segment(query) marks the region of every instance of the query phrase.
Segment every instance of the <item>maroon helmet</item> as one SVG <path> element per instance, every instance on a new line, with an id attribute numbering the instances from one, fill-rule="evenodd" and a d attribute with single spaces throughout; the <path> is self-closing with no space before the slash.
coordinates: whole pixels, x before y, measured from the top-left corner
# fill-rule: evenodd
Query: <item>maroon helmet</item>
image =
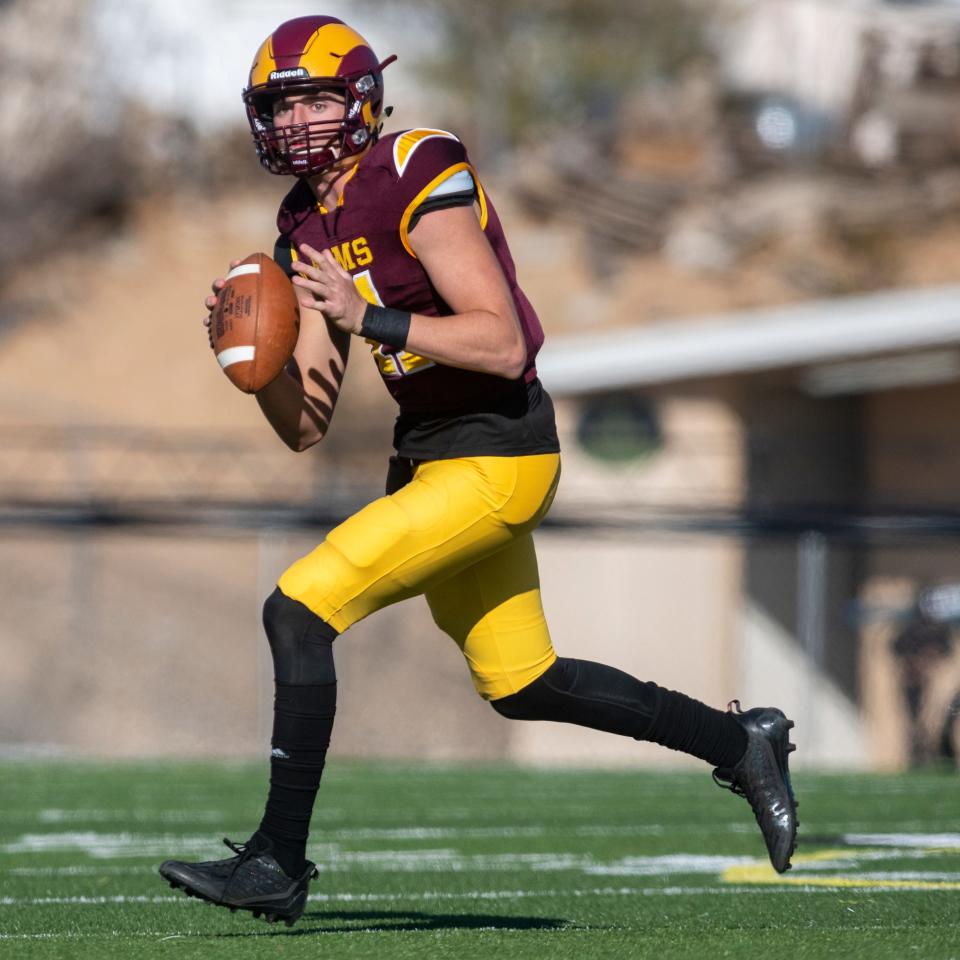
<path id="1" fill-rule="evenodd" d="M 332 17 L 308 16 L 284 22 L 263 42 L 255 57 L 243 98 L 261 165 L 273 173 L 306 176 L 318 174 L 344 158 L 362 153 L 377 139 L 382 125 L 380 116 L 391 111 L 383 106 L 383 69 L 397 58 L 393 55 L 380 63 L 365 39 L 340 20 Z M 310 122 L 275 129 L 272 117 L 276 98 L 315 94 L 333 91 L 344 98 L 344 111 L 341 119 Z"/>

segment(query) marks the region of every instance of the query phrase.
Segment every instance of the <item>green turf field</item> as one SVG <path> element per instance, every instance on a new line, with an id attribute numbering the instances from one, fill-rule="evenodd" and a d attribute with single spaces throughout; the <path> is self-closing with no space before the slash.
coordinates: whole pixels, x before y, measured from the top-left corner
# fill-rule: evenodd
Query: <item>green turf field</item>
<path id="1" fill-rule="evenodd" d="M 158 763 L 105 765 L 11 760 L 0 765 L 0 957 L 129 957 L 496 958 L 792 958 L 960 958 L 960 778 L 944 773 L 894 777 L 797 775 L 802 839 L 794 871 L 781 880 L 768 867 L 746 802 L 717 789 L 705 775 L 337 764 L 327 773 L 310 852 L 321 871 L 304 918 L 289 930 L 187 899 L 161 882 L 155 866 L 170 855 L 193 860 L 228 854 L 218 838 L 244 839 L 258 819 L 265 765 Z"/>

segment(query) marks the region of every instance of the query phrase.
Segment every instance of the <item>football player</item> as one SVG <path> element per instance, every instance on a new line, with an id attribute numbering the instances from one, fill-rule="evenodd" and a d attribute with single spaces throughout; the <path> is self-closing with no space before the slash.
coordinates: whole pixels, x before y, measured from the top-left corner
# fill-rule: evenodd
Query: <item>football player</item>
<path id="1" fill-rule="evenodd" d="M 715 766 L 714 777 L 750 802 L 777 871 L 789 868 L 797 824 L 788 766 L 790 720 L 774 708 L 722 711 L 600 663 L 557 656 L 544 619 L 532 533 L 549 509 L 559 480 L 560 458 L 552 401 L 537 377 L 535 358 L 544 338 L 539 319 L 520 287 L 498 214 L 459 138 L 441 129 L 414 129 L 381 137 L 385 67 L 361 36 L 335 17 L 311 16 L 285 22 L 259 47 L 243 97 L 260 161 L 269 172 L 296 178 L 279 211 L 275 258 L 291 274 L 301 306 L 301 333 L 289 368 L 256 395 L 273 430 L 295 451 L 319 442 L 328 428 L 351 347 L 369 350 L 399 409 L 386 494 L 345 521 L 284 573 L 264 607 L 264 625 L 274 662 L 276 690 L 269 793 L 260 827 L 226 859 L 199 863 L 166 861 L 159 871 L 172 885 L 216 904 L 293 924 L 304 909 L 314 865 L 305 858 L 309 824 L 337 708 L 333 642 L 357 621 L 397 601 L 423 594 L 438 626 L 460 647 L 478 693 L 504 718 L 574 723 L 689 753 Z"/>

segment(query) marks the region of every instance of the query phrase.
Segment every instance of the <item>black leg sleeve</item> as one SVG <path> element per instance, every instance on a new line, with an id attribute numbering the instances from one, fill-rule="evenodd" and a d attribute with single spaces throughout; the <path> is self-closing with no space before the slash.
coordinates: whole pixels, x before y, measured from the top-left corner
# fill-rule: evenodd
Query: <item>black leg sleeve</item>
<path id="1" fill-rule="evenodd" d="M 269 793 L 259 833 L 272 841 L 278 862 L 291 877 L 302 873 L 312 811 L 324 767 L 336 709 L 336 678 L 332 649 L 337 632 L 303 605 L 285 596 L 277 589 L 264 605 L 264 623 L 274 660 L 275 694 Z"/>
<path id="2" fill-rule="evenodd" d="M 642 740 L 648 740 L 698 757 L 716 766 L 734 766 L 746 748 L 745 733 L 733 717 L 677 692 L 665 689 L 650 681 L 642 682 L 619 670 L 599 663 L 568 658 L 559 658 L 543 675 L 517 693 L 490 703 L 497 712 L 510 719 L 543 720 L 571 723 Z"/>

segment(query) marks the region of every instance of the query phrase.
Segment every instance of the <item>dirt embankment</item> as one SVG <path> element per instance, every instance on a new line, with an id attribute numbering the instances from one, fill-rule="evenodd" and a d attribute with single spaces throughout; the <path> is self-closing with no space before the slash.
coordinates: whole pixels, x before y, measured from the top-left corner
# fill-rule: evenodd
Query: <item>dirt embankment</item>
<path id="1" fill-rule="evenodd" d="M 274 239 L 273 218 L 279 190 L 271 180 L 263 189 L 227 197 L 175 196 L 143 202 L 118 235 L 96 241 L 68 237 L 5 285 L 2 312 L 18 321 L 7 327 L 0 356 L 0 426 L 99 424 L 244 433 L 271 440 L 255 402 L 233 389 L 214 364 L 201 326 L 202 302 L 212 278 L 222 274 L 228 259 L 259 249 L 270 251 Z M 960 240 L 960 221 L 945 217 L 933 224 L 863 238 L 860 246 L 841 246 L 810 231 L 797 231 L 742 253 L 726 271 L 693 270 L 660 253 L 612 257 L 609 273 L 598 279 L 589 239 L 572 223 L 528 218 L 494 183 L 491 190 L 506 226 L 522 284 L 551 335 L 795 301 L 809 294 L 809 286 L 853 292 L 867 260 L 885 263 L 891 280 L 904 285 L 947 283 L 960 280 L 960 265 L 954 253 Z M 393 409 L 362 344 L 357 343 L 329 444 L 350 444 L 350 433 L 359 429 L 388 445 Z"/>

